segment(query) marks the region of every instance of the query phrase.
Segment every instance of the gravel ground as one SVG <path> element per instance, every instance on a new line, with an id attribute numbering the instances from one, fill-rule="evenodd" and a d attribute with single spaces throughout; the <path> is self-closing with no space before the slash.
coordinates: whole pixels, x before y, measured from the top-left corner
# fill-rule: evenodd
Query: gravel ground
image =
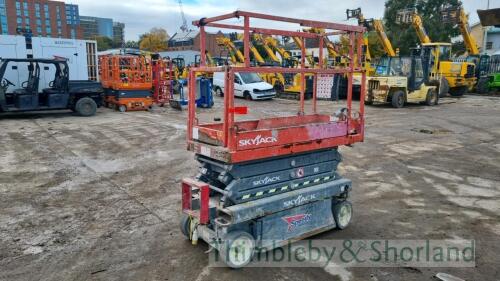
<path id="1" fill-rule="evenodd" d="M 454 268 L 411 267 L 389 268 L 339 268 L 334 266 L 301 268 L 247 268 L 240 270 L 208 267 L 207 244 L 192 245 L 182 237 L 178 225 L 180 214 L 180 179 L 196 175 L 197 165 L 192 154 L 185 150 L 186 112 L 164 109 L 152 112 L 135 112 L 121 113 L 102 108 L 94 118 L 80 118 L 66 112 L 33 113 L 0 116 L 0 273 L 0 280 L 420 280 L 432 280 L 436 273 L 445 272 L 467 280 L 492 280 L 499 275 L 500 227 L 500 111 L 497 97 L 471 95 L 460 99 L 444 98 L 439 106 L 430 107 L 415 105 L 398 110 L 385 106 L 372 106 L 367 108 L 366 142 L 341 149 L 344 159 L 340 173 L 354 182 L 352 197 L 355 214 L 351 225 L 343 231 L 332 231 L 313 237 L 317 239 L 474 239 L 476 243 L 476 267 Z M 255 102 L 237 101 L 251 106 L 250 116 L 277 116 L 296 113 L 298 108 L 293 101 L 281 100 Z M 220 116 L 220 99 L 214 109 L 203 110 L 204 119 Z M 331 113 L 341 105 L 322 100 L 320 111 Z"/>

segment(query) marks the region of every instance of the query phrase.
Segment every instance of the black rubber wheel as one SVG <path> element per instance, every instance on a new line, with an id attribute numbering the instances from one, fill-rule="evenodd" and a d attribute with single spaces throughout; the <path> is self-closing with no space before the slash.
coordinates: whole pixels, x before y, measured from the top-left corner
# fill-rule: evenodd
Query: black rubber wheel
<path id="1" fill-rule="evenodd" d="M 188 239 L 190 239 L 190 220 L 189 216 L 185 215 L 183 215 L 181 219 L 180 226 L 181 231 L 184 236 Z"/>
<path id="2" fill-rule="evenodd" d="M 392 96 L 392 106 L 395 108 L 400 108 L 404 107 L 405 101 L 405 95 L 403 91 L 399 90 L 395 92 L 394 92 Z"/>
<path id="3" fill-rule="evenodd" d="M 255 241 L 253 236 L 246 232 L 242 231 L 235 231 L 229 233 L 225 236 L 224 240 L 219 250 L 219 254 L 222 260 L 225 264 L 231 268 L 241 268 L 247 265 L 251 260 L 254 254 L 255 250 Z"/>
<path id="4" fill-rule="evenodd" d="M 348 201 L 342 201 L 338 202 L 338 201 L 334 203 L 333 208 L 333 214 L 336 225 L 338 229 L 342 230 L 346 228 L 349 224 L 352 218 L 353 212 L 352 204 Z"/>
<path id="5" fill-rule="evenodd" d="M 95 115 L 97 110 L 97 105 L 93 99 L 86 97 L 85 97 L 78 100 L 75 105 L 75 111 L 81 116 L 87 117 Z"/>
<path id="6" fill-rule="evenodd" d="M 253 100 L 251 94 L 247 92 L 244 93 L 244 98 L 249 101 Z"/>
<path id="7" fill-rule="evenodd" d="M 481 77 L 478 82 L 476 89 L 477 88 L 478 95 L 479 94 L 487 94 L 489 91 L 489 77 Z"/>
<path id="8" fill-rule="evenodd" d="M 217 87 L 215 91 L 216 93 L 216 95 L 220 96 L 218 97 L 223 97 L 224 95 L 224 93 L 223 93 L 221 88 Z"/>
<path id="9" fill-rule="evenodd" d="M 450 90 L 449 84 L 447 79 L 443 77 L 442 77 L 439 84 L 439 98 L 446 97 L 448 93 Z"/>
<path id="10" fill-rule="evenodd" d="M 433 106 L 438 104 L 439 97 L 435 90 L 431 89 L 430 89 L 427 94 L 426 101 L 426 105 L 429 106 Z"/>
<path id="11" fill-rule="evenodd" d="M 450 91 L 450 95 L 454 97 L 460 97 L 464 95 L 468 92 L 468 90 L 467 86 L 463 86 L 461 87 L 451 88 Z"/>

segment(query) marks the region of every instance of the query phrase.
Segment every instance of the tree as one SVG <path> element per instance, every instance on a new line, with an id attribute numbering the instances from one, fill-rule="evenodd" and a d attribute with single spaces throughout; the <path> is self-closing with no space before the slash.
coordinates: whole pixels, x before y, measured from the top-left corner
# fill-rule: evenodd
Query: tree
<path id="1" fill-rule="evenodd" d="M 458 0 L 387 0 L 384 18 L 388 35 L 395 48 L 400 48 L 402 56 L 410 54 L 410 49 L 415 47 L 420 43 L 417 34 L 412 26 L 400 25 L 396 22 L 397 12 L 402 9 L 415 7 L 422 18 L 426 31 L 433 42 L 450 42 L 452 37 L 457 36 L 460 32 L 450 24 L 444 24 L 441 19 L 439 9 L 444 4 L 458 5 Z"/>
<path id="2" fill-rule="evenodd" d="M 112 48 L 113 44 L 113 40 L 105 36 L 100 36 L 95 38 L 97 45 L 98 51 L 104 51 Z"/>
<path id="3" fill-rule="evenodd" d="M 165 29 L 161 28 L 152 28 L 149 32 L 140 36 L 139 45 L 140 49 L 146 51 L 155 52 L 166 51 L 168 47 L 167 40 L 168 42 L 169 37 Z"/>
<path id="4" fill-rule="evenodd" d="M 128 48 L 139 49 L 139 42 L 135 41 L 127 41 L 125 44 L 125 48 Z"/>

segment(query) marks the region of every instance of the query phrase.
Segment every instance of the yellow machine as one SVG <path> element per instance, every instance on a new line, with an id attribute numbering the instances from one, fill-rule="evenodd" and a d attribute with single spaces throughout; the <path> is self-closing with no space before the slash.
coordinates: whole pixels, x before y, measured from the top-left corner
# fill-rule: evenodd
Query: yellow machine
<path id="1" fill-rule="evenodd" d="M 288 51 L 281 47 L 277 39 L 270 36 L 265 37 L 259 34 L 254 34 L 254 42 L 262 44 L 262 45 L 272 60 L 284 67 L 298 67 L 299 63 L 297 59 L 292 57 Z M 301 91 L 302 78 L 300 74 L 272 74 L 265 77 L 264 78 L 267 82 L 275 86 L 279 93 L 279 95 L 283 97 L 298 98 Z M 305 90 L 306 97 L 312 97 L 312 88 L 313 76 L 306 74 L 305 81 L 306 81 Z M 276 56 L 275 52 L 281 55 L 281 60 Z"/>
<path id="2" fill-rule="evenodd" d="M 476 83 L 475 70 L 475 64 L 468 62 L 453 62 L 451 59 L 451 43 L 432 43 L 423 25 L 422 19 L 418 14 L 416 9 L 406 9 L 398 12 L 396 21 L 400 24 L 412 24 L 418 36 L 421 43 L 425 59 L 431 62 L 430 82 L 439 86 L 439 93 L 441 97 L 445 96 L 448 92 L 453 96 L 461 96 L 473 89 Z"/>
<path id="3" fill-rule="evenodd" d="M 303 47 L 304 48 L 305 48 L 304 44 L 301 38 L 293 36 L 292 38 L 296 45 L 301 51 Z M 315 67 L 315 63 L 316 64 L 313 56 L 306 53 L 307 54 L 301 54 L 304 55 L 310 67 Z"/>
<path id="4" fill-rule="evenodd" d="M 462 35 L 468 54 L 472 56 L 476 56 L 480 55 L 479 47 L 475 39 L 471 34 L 470 27 L 468 23 L 468 16 L 465 12 L 464 8 L 462 6 L 454 7 L 448 5 L 441 8 L 441 17 L 443 22 L 452 23 L 457 25 Z"/>
<path id="5" fill-rule="evenodd" d="M 416 54 L 409 57 L 390 57 L 382 59 L 377 66 L 377 76 L 368 78 L 368 91 L 365 100 L 366 104 L 381 103 L 389 103 L 396 108 L 401 108 L 407 103 L 424 103 L 429 106 L 437 105 L 439 101 L 439 96 L 437 92 L 437 86 L 433 86 L 428 84 L 429 77 L 426 70 L 428 68 L 419 52 L 422 50 L 415 50 Z"/>
<path id="6" fill-rule="evenodd" d="M 225 37 L 221 36 L 216 38 L 216 41 L 218 45 L 226 48 L 229 52 L 230 59 L 233 64 L 235 65 L 239 64 L 243 64 L 245 61 L 244 55 L 241 52 L 234 44 L 231 40 L 232 39 Z"/>

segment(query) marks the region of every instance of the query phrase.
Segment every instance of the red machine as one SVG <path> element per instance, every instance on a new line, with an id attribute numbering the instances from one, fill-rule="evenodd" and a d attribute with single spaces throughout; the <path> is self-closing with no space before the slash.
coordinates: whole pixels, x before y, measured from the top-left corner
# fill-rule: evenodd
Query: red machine
<path id="1" fill-rule="evenodd" d="M 364 105 L 366 69 L 354 59 L 362 57 L 364 27 L 332 23 L 288 18 L 241 11 L 232 13 L 212 18 L 204 18 L 193 23 L 200 28 L 201 63 L 199 67 L 191 68 L 189 74 L 188 150 L 193 151 L 201 165 L 198 175 L 195 179 L 184 179 L 182 183 L 182 204 L 184 216 L 181 221 L 181 229 L 184 235 L 195 244 L 200 238 L 217 251 L 222 261 L 231 267 L 238 268 L 247 265 L 256 251 L 267 251 L 293 241 L 336 228 L 345 229 L 352 218 L 352 205 L 348 200 L 352 187 L 352 181 L 341 177 L 336 171 L 341 159 L 338 147 L 364 141 Z M 306 68 L 304 55 L 299 68 L 290 68 L 258 66 L 250 67 L 250 33 L 296 37 L 303 41 L 307 38 L 318 40 L 320 57 L 323 58 L 323 44 L 325 36 L 344 34 L 350 39 L 349 65 L 335 68 L 323 68 L 323 60 L 319 59 L 319 68 Z M 234 95 L 234 73 L 287 73 L 300 75 L 302 80 L 298 115 L 237 122 L 234 115 L 247 113 L 248 108 L 235 106 Z M 235 30 L 243 30 L 243 35 L 245 66 L 208 67 L 206 63 L 206 27 Z M 224 112 L 222 122 L 216 123 L 201 123 L 197 117 L 195 107 L 196 73 L 225 72 Z M 330 114 L 319 114 L 316 107 L 319 75 L 332 75 L 336 74 L 346 75 L 348 79 L 347 107 Z M 266 20 L 298 25 L 302 28 L 316 28 L 328 30 L 321 34 L 250 27 L 250 19 Z M 361 73 L 361 93 L 359 109 L 354 111 L 352 107 L 353 73 Z M 305 75 L 314 77 L 311 114 L 305 114 Z M 243 26 L 230 25 L 221 21 L 235 18 L 243 18 Z"/>
<path id="2" fill-rule="evenodd" d="M 170 86 L 170 82 L 172 77 L 172 70 L 171 61 L 163 59 L 156 54 L 153 59 L 140 55 L 107 55 L 99 57 L 100 69 L 100 79 L 106 91 L 105 103 L 108 107 L 112 107 L 122 112 L 127 111 L 147 110 L 154 104 L 163 105 L 168 102 Z"/>
<path id="3" fill-rule="evenodd" d="M 153 87 L 153 94 L 152 96 L 154 103 L 160 106 L 163 106 L 168 103 L 173 92 L 173 87 L 172 82 L 174 79 L 174 75 L 173 64 L 171 60 L 162 58 L 158 55 L 154 55 L 152 59 L 152 65 Z"/>
<path id="4" fill-rule="evenodd" d="M 189 102 L 188 137 L 189 150 L 222 161 L 232 163 L 241 162 L 283 155 L 346 145 L 363 141 L 364 133 L 364 97 L 361 97 L 360 107 L 358 113 L 352 112 L 352 85 L 354 72 L 363 74 L 361 81 L 365 81 L 366 72 L 364 68 L 353 60 L 349 66 L 344 68 L 324 69 L 320 59 L 319 68 L 306 68 L 304 56 L 300 68 L 291 68 L 250 66 L 250 32 L 268 35 L 295 36 L 303 39 L 310 38 L 319 40 L 319 56 L 323 58 L 323 37 L 338 34 L 348 34 L 351 43 L 348 57 L 355 58 L 355 48 L 357 52 L 357 57 L 362 57 L 362 49 L 363 39 L 362 28 L 348 25 L 301 20 L 240 11 L 232 14 L 202 20 L 195 23 L 200 27 L 201 35 L 201 66 L 190 70 L 189 84 L 190 94 L 189 101 L 194 100 L 193 92 L 196 73 L 226 72 L 226 88 L 229 93 L 234 92 L 234 74 L 243 72 L 266 73 L 286 73 L 301 74 L 304 83 L 306 73 L 314 75 L 314 89 L 312 107 L 313 115 L 304 115 L 304 86 L 301 90 L 299 115 L 290 117 L 263 119 L 254 121 L 236 122 L 234 116 L 239 113 L 240 108 L 235 108 L 233 95 L 224 95 L 224 117 L 222 123 L 204 124 L 197 124 L 194 104 Z M 240 30 L 244 31 L 244 45 L 245 67 L 206 67 L 205 42 L 206 35 L 204 26 Z M 339 120 L 333 120 L 331 115 L 320 115 L 316 113 L 317 79 L 319 74 L 346 74 L 348 78 L 348 85 L 347 114 Z M 250 27 L 248 21 L 251 18 L 300 24 L 302 26 L 330 29 L 334 32 L 319 34 L 256 28 Z M 220 20 L 243 16 L 246 21 L 243 27 L 219 23 Z M 366 86 L 363 82 L 361 93 L 364 95 Z"/>

